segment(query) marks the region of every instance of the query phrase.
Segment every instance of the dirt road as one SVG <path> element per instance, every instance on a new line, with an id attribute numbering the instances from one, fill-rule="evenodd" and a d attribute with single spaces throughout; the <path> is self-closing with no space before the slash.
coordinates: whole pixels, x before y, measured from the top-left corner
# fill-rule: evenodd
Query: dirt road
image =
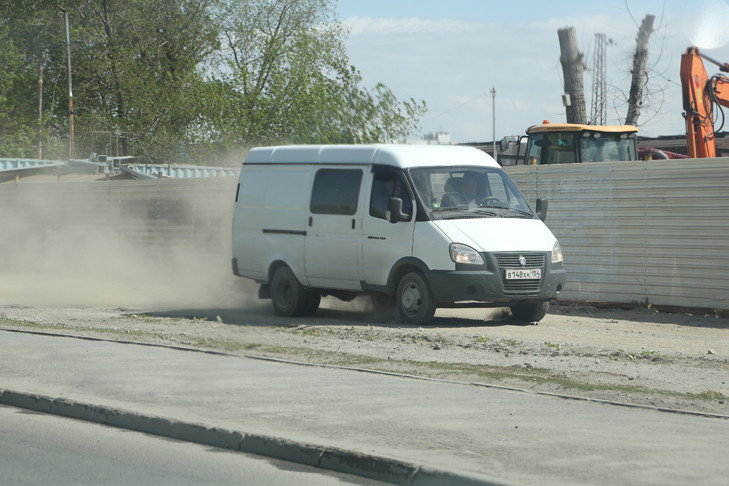
<path id="1" fill-rule="evenodd" d="M 324 298 L 321 308 L 313 318 L 289 319 L 274 315 L 267 300 L 244 299 L 232 306 L 230 300 L 221 298 L 220 305 L 199 305 L 191 299 L 187 305 L 148 298 L 132 306 L 38 305 L 25 301 L 0 303 L 0 328 L 8 329 L 208 349 L 229 353 L 405 374 L 432 379 L 481 384 L 677 410 L 729 416 L 729 320 L 706 315 L 660 313 L 650 309 L 597 309 L 585 306 L 552 305 L 549 314 L 537 325 L 515 325 L 500 310 L 438 310 L 432 326 L 410 327 L 374 314 L 365 298 L 346 304 Z"/>

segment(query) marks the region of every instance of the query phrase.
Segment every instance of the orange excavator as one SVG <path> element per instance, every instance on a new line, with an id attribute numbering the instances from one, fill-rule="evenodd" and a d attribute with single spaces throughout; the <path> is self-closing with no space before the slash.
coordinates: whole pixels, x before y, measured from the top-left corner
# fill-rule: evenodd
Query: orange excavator
<path id="1" fill-rule="evenodd" d="M 729 107 L 729 78 L 719 73 L 709 77 L 705 69 L 702 59 L 717 65 L 722 72 L 729 73 L 729 63 L 720 63 L 703 54 L 695 47 L 691 47 L 681 56 L 681 68 L 680 73 L 683 97 L 684 117 L 686 121 L 687 139 L 687 152 L 689 157 L 696 158 L 716 157 L 716 151 L 715 134 L 722 130 L 724 123 L 724 115 L 722 107 Z M 719 129 L 715 128 L 716 121 L 720 121 Z"/>

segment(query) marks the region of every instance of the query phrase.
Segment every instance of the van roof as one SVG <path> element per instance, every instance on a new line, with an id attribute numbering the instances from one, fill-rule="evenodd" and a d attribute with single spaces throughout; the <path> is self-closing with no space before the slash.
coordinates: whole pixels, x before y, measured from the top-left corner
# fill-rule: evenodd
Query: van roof
<path id="1" fill-rule="evenodd" d="M 323 164 L 378 164 L 404 168 L 430 166 L 455 165 L 471 165 L 500 167 L 491 156 L 480 150 L 472 147 L 447 145 L 382 144 L 364 144 L 360 145 L 296 145 L 252 148 L 245 159 L 245 164 L 304 164 L 308 163 Z"/>

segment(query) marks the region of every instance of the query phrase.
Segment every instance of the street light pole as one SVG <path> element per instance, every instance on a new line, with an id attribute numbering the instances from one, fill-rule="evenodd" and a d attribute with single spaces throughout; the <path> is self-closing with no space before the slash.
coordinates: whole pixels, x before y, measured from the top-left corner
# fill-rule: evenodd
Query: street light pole
<path id="1" fill-rule="evenodd" d="M 72 88 L 71 52 L 70 40 L 69 25 L 67 10 L 63 7 L 59 7 L 60 12 L 62 13 L 64 17 L 66 36 L 67 65 L 68 75 L 68 82 L 69 104 L 68 108 L 69 126 L 69 160 L 73 158 L 75 154 L 74 145 L 73 97 Z"/>
<path id="2" fill-rule="evenodd" d="M 496 145 L 496 138 L 495 123 L 496 119 L 495 114 L 495 98 L 496 92 L 493 86 L 490 91 L 492 95 L 492 122 L 493 134 L 492 138 L 493 148 L 493 156 L 494 160 L 497 160 Z"/>

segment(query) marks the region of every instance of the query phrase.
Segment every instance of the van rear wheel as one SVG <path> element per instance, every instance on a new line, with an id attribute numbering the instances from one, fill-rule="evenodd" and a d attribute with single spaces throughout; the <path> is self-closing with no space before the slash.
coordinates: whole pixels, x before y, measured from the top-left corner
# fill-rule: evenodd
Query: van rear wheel
<path id="1" fill-rule="evenodd" d="M 301 316 L 310 316 L 314 314 L 318 309 L 320 304 L 321 298 L 321 294 L 316 292 L 305 291 L 307 295 L 306 298 L 306 303 L 302 312 Z"/>
<path id="2" fill-rule="evenodd" d="M 301 316 L 307 308 L 308 293 L 300 284 L 291 270 L 287 266 L 282 266 L 276 270 L 271 281 L 271 293 L 272 303 L 275 310 L 279 315 L 287 317 Z"/>
<path id="3" fill-rule="evenodd" d="M 409 324 L 419 325 L 426 324 L 433 318 L 436 308 L 436 304 L 424 279 L 419 273 L 412 272 L 405 275 L 399 282 L 396 298 L 397 310 L 402 321 Z"/>

